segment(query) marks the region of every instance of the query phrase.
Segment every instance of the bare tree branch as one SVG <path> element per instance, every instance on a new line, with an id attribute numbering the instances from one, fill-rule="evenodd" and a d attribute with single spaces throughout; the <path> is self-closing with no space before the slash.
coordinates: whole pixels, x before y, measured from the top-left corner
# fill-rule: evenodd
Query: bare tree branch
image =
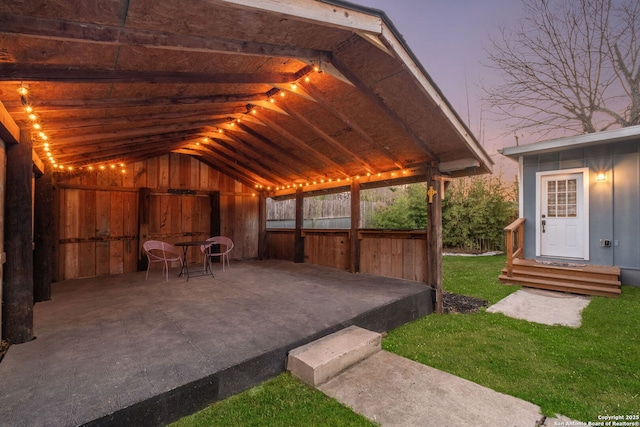
<path id="1" fill-rule="evenodd" d="M 485 87 L 486 100 L 491 109 L 509 123 L 511 131 L 528 130 L 532 133 L 545 134 L 561 130 L 571 133 L 590 133 L 616 126 L 622 127 L 640 124 L 640 41 L 640 3 L 636 0 L 523 0 L 525 15 L 515 28 L 501 30 L 498 38 L 493 38 L 488 52 L 489 66 L 500 72 L 504 82 L 494 87 Z"/>

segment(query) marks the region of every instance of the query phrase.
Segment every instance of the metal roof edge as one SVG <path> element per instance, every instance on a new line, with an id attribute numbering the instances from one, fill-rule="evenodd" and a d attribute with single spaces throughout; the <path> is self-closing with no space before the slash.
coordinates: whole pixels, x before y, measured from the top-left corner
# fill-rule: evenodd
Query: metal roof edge
<path id="1" fill-rule="evenodd" d="M 632 140 L 640 137 L 640 125 L 610 130 L 573 136 L 542 141 L 530 144 L 517 146 L 505 147 L 498 152 L 503 155 L 515 159 L 521 156 L 531 154 L 539 154 L 560 151 L 580 147 L 586 147 L 595 145 L 626 141 Z"/>

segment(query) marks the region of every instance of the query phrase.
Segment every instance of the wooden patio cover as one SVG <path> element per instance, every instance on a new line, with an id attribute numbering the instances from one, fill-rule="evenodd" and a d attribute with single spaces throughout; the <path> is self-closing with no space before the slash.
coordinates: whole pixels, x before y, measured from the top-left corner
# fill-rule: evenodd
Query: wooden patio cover
<path id="1" fill-rule="evenodd" d="M 492 162 L 409 49 L 383 12 L 336 0 L 98 0 L 82 2 L 75 0 L 1 1 L 0 7 L 0 107 L 22 128 L 42 127 L 32 132 L 33 149 L 37 157 L 60 173 L 89 173 L 95 168 L 117 166 L 172 152 L 186 153 L 238 180 L 273 196 L 292 194 L 301 186 L 307 191 L 345 188 L 353 178 L 374 186 L 394 179 L 423 180 L 428 166 L 443 174 L 454 176 L 491 172 Z M 24 109 L 33 107 L 33 121 Z M 21 86 L 29 91 L 22 96 L 18 91 Z"/>

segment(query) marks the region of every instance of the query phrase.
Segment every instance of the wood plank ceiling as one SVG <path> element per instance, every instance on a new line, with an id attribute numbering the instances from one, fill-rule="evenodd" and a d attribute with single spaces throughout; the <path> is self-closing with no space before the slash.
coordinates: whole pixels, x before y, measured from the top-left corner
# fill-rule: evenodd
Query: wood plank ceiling
<path id="1" fill-rule="evenodd" d="M 102 167 L 135 162 L 171 152 L 189 154 L 246 184 L 281 196 L 302 185 L 310 189 L 342 186 L 357 177 L 368 182 L 423 175 L 426 166 L 435 161 L 443 172 L 454 176 L 490 172 L 493 164 L 409 50 L 384 13 L 339 1 L 293 0 L 129 0 L 36 0 L 0 2 L 0 101 L 20 126 L 42 126 L 33 132 L 34 152 L 61 173 L 89 173 Z M 35 121 L 24 109 L 31 105 Z M 29 91 L 22 97 L 18 90 L 21 86 Z"/>

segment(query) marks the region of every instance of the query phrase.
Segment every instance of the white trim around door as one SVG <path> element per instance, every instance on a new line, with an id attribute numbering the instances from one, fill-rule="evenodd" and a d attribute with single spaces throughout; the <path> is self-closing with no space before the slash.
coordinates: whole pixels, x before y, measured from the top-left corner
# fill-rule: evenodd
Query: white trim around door
<path id="1" fill-rule="evenodd" d="M 536 172 L 536 256 L 545 257 L 589 260 L 589 189 L 590 177 L 588 168 L 569 169 L 540 172 Z"/>

